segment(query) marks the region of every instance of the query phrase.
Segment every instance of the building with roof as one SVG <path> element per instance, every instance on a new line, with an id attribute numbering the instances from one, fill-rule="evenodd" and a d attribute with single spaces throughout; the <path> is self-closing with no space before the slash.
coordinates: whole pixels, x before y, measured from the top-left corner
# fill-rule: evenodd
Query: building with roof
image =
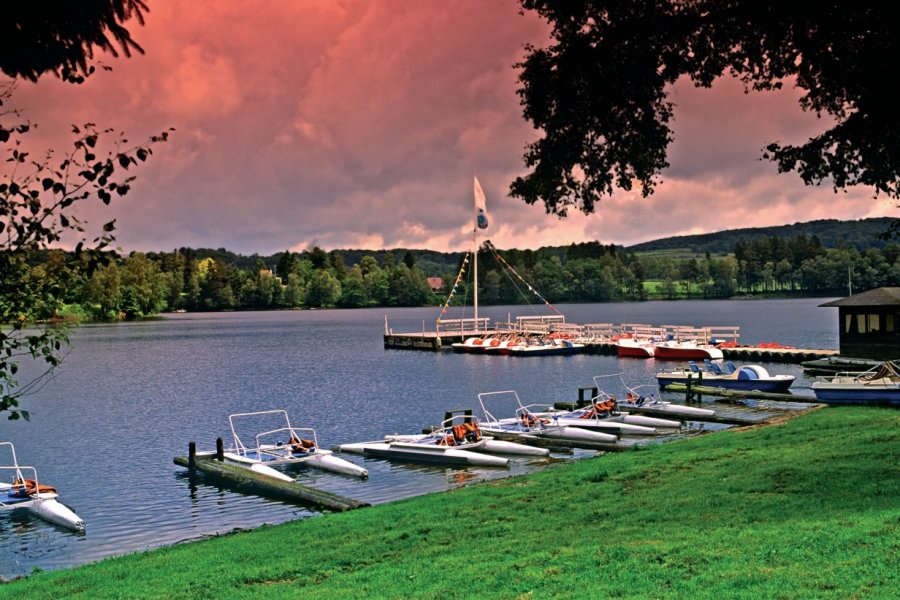
<path id="1" fill-rule="evenodd" d="M 878 360 L 891 360 L 900 358 L 900 287 L 884 287 L 821 304 L 820 307 L 837 307 L 839 311 L 839 354 L 844 357 L 867 358 Z"/>

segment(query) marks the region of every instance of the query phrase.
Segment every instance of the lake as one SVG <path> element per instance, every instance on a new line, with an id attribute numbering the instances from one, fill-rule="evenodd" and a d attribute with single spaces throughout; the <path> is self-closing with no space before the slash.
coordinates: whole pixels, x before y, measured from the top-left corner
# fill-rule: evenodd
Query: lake
<path id="1" fill-rule="evenodd" d="M 0 575 L 8 578 L 42 569 L 65 568 L 105 557 L 318 514 L 313 510 L 190 482 L 186 470 L 173 464 L 174 455 L 186 455 L 188 442 L 196 440 L 199 449 L 214 449 L 217 436 L 229 443 L 228 414 L 283 407 L 295 426 L 315 427 L 322 447 L 379 438 L 388 433 L 414 433 L 439 421 L 446 409 L 477 408 L 477 393 L 515 389 L 525 404 L 576 400 L 578 387 L 590 385 L 594 376 L 621 372 L 629 383 L 654 383 L 655 361 L 592 355 L 523 358 L 383 349 L 384 318 L 395 332 L 433 330 L 439 308 L 349 310 L 178 314 L 143 322 L 85 325 L 73 331 L 70 352 L 52 380 L 21 403 L 31 414 L 30 422 L 0 420 L 0 440 L 14 442 L 20 464 L 36 466 L 41 481 L 58 486 L 62 499 L 87 522 L 85 534 L 71 533 L 19 511 L 0 513 Z M 817 307 L 828 299 L 658 302 L 568 305 L 556 307 L 573 323 L 641 323 L 701 326 L 739 326 L 745 343 L 772 342 L 804 348 L 838 348 L 836 309 Z M 416 466 L 344 455 L 370 470 L 367 481 L 301 468 L 295 472 L 301 482 L 372 503 L 379 503 L 544 467 L 545 461 L 517 460 L 510 470 Z M 502 321 L 535 312 L 527 307 L 481 307 L 479 315 Z M 770 365 L 769 371 L 798 375 L 794 393 L 811 395 L 799 365 Z M 573 457 L 593 456 L 593 452 L 579 451 Z"/>

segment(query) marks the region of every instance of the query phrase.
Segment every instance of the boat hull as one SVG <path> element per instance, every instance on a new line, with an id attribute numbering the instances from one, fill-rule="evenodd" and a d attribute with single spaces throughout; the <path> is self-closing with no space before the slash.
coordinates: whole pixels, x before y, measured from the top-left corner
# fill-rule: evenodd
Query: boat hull
<path id="1" fill-rule="evenodd" d="M 694 384 L 740 391 L 752 391 L 782 393 L 786 393 L 796 379 L 792 376 L 779 376 L 769 379 L 738 379 L 727 377 L 718 377 L 708 374 L 704 374 L 702 380 L 698 378 L 696 374 L 692 374 L 691 380 Z M 656 376 L 660 388 L 675 383 L 686 384 L 688 377 L 687 373 L 661 373 Z"/>
<path id="2" fill-rule="evenodd" d="M 482 430 L 487 434 L 494 432 L 501 434 L 510 434 L 522 436 L 527 436 L 564 441 L 600 443 L 614 443 L 618 441 L 618 437 L 612 434 L 575 427 L 547 426 L 541 428 L 535 427 L 531 428 L 521 427 L 515 424 L 509 424 L 502 422 L 498 423 L 481 424 Z"/>
<path id="3" fill-rule="evenodd" d="M 85 529 L 84 521 L 68 507 L 57 500 L 55 494 L 42 494 L 36 499 L 26 508 L 33 514 L 47 521 L 72 530 L 81 531 Z"/>
<path id="4" fill-rule="evenodd" d="M 822 384 L 813 382 L 812 388 L 818 402 L 845 405 L 851 404 L 862 405 L 887 405 L 900 406 L 900 387 L 896 383 L 892 386 L 853 386 L 845 384 Z"/>
<path id="5" fill-rule="evenodd" d="M 605 419 L 583 419 L 576 417 L 553 417 L 553 421 L 560 426 L 576 427 L 621 435 L 655 435 L 659 433 L 655 428 Z"/>
<path id="6" fill-rule="evenodd" d="M 467 450 L 461 450 L 450 447 L 444 447 L 398 442 L 374 441 L 338 445 L 338 451 L 364 455 L 370 457 L 430 464 L 437 464 L 494 467 L 509 467 L 509 459 Z"/>
<path id="7" fill-rule="evenodd" d="M 623 423 L 656 428 L 680 428 L 682 424 L 681 421 L 641 415 L 637 415 L 628 413 L 623 413 L 620 418 L 621 418 Z"/>
<path id="8" fill-rule="evenodd" d="M 571 355 L 583 352 L 585 348 L 584 344 L 567 343 L 562 345 L 530 346 L 515 346 L 507 348 L 507 353 L 512 356 L 538 356 Z"/>
<path id="9" fill-rule="evenodd" d="M 651 344 L 643 344 L 634 342 L 626 339 L 627 340 L 621 340 L 615 344 L 616 348 L 617 356 L 621 357 L 640 358 L 654 358 L 654 346 Z"/>
<path id="10" fill-rule="evenodd" d="M 571 441 L 581 441 L 597 443 L 617 443 L 618 437 L 613 433 L 609 433 L 591 430 L 578 427 L 560 426 L 551 426 L 543 429 L 535 435 L 548 439 L 555 439 Z"/>
<path id="11" fill-rule="evenodd" d="M 485 347 L 485 341 L 481 338 L 467 338 L 464 342 L 458 343 L 454 343 L 450 346 L 454 352 L 463 353 L 482 353 Z"/>
<path id="12" fill-rule="evenodd" d="M 518 443 L 494 439 L 488 436 L 484 436 L 478 441 L 459 444 L 455 446 L 432 446 L 439 450 L 446 448 L 452 448 L 458 450 L 474 451 L 510 455 L 535 456 L 547 456 L 550 452 L 545 449 L 528 446 Z M 413 448 L 432 447 L 427 444 L 415 444 L 420 440 L 428 438 L 427 434 L 418 434 L 414 435 L 394 435 L 386 436 L 385 441 L 399 443 L 411 443 Z M 480 429 L 485 432 L 483 428 Z"/>
<path id="13" fill-rule="evenodd" d="M 242 456 L 232 452 L 223 452 L 224 463 L 247 469 L 255 472 L 278 480 L 294 482 L 293 478 L 266 465 L 262 461 L 255 459 Z M 199 458 L 209 458 L 215 456 L 215 452 L 209 451 L 207 452 L 199 452 L 195 455 Z"/>
<path id="14" fill-rule="evenodd" d="M 624 410 L 651 410 L 657 412 L 661 412 L 668 413 L 675 417 L 681 417 L 685 418 L 696 417 L 707 417 L 716 415 L 714 410 L 697 407 L 689 406 L 662 401 L 656 402 L 649 402 L 638 405 L 633 405 L 623 404 L 619 406 Z"/>
<path id="15" fill-rule="evenodd" d="M 803 362 L 801 364 L 805 373 L 809 375 L 818 376 L 834 376 L 842 372 L 865 372 L 877 367 L 882 361 L 871 359 L 846 358 L 838 356 L 831 356 L 827 357 Z"/>
<path id="16" fill-rule="evenodd" d="M 550 452 L 548 449 L 518 443 L 492 439 L 486 439 L 484 447 L 484 452 L 490 453 L 511 455 L 544 457 L 549 456 Z"/>
<path id="17" fill-rule="evenodd" d="M 654 358 L 662 360 L 679 360 L 683 361 L 690 360 L 719 360 L 723 359 L 723 354 L 721 350 L 717 348 L 709 346 L 669 346 L 660 344 L 654 347 Z"/>
<path id="18" fill-rule="evenodd" d="M 332 472 L 364 478 L 368 477 L 368 470 L 356 464 L 335 456 L 330 450 L 317 448 L 314 453 L 304 455 L 292 454 L 286 446 L 261 446 L 257 452 L 251 453 L 250 458 L 258 459 L 265 464 L 288 465 L 304 465 Z"/>
<path id="19" fill-rule="evenodd" d="M 332 472 L 347 475 L 363 478 L 368 478 L 368 473 L 367 469 L 348 461 L 335 456 L 329 451 L 318 450 L 319 452 L 309 457 L 299 459 L 302 463 L 313 467 Z"/>

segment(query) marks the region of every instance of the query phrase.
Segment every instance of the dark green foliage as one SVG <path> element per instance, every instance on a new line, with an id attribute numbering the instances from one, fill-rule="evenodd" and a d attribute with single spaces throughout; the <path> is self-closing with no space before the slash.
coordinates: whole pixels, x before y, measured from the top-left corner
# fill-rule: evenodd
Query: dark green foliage
<path id="1" fill-rule="evenodd" d="M 4 15 L 0 22 L 0 71 L 12 78 L 20 77 L 35 81 L 43 74 L 50 72 L 74 83 L 79 83 L 94 70 L 89 64 L 96 47 L 118 57 L 118 48 L 128 57 L 133 52 L 143 53 L 143 49 L 133 39 L 123 23 L 133 18 L 143 25 L 143 13 L 149 10 L 143 0 L 81 0 L 77 2 L 48 3 L 32 2 L 11 2 L 4 5 Z M 140 150 L 135 156 L 143 162 L 148 155 Z"/>
<path id="2" fill-rule="evenodd" d="M 271 257 L 241 256 L 228 251 L 183 248 L 171 253 L 135 253 L 123 258 L 111 252 L 67 256 L 61 252 L 36 254 L 30 268 L 51 269 L 66 276 L 66 285 L 59 284 L 54 296 L 66 304 L 84 305 L 84 311 L 98 319 L 132 318 L 183 308 L 193 311 L 326 307 L 423 306 L 444 303 L 465 255 L 447 252 L 444 261 L 454 257 L 453 271 L 426 273 L 413 258 L 426 252 L 406 249 L 396 262 L 393 250 L 363 255 L 358 263 L 345 264 L 345 257 L 354 252 L 314 250 L 302 253 L 284 252 Z M 478 254 L 480 304 L 529 304 L 687 298 L 727 298 L 739 293 L 787 293 L 795 295 L 841 295 L 847 291 L 849 277 L 855 292 L 900 284 L 900 245 L 869 238 L 874 246 L 860 250 L 842 239 L 837 224 L 826 230 L 814 225 L 811 229 L 799 225 L 777 231 L 831 231 L 838 247 L 826 248 L 817 237 L 751 237 L 740 234 L 726 256 L 698 252 L 637 254 L 611 245 L 589 243 L 535 250 L 497 250 L 487 241 Z M 473 299 L 471 263 L 450 305 L 463 307 Z M 436 295 L 427 283 L 428 276 L 441 276 L 445 287 Z M 847 231 L 855 233 L 858 222 L 849 222 Z M 866 231 L 877 230 L 882 223 L 876 220 Z M 28 319 L 53 315 L 45 310 Z M 385 260 L 381 266 L 375 258 L 377 253 Z M 858 245 L 865 239 L 858 231 Z"/>
<path id="3" fill-rule="evenodd" d="M 28 413 L 17 409 L 19 399 L 37 387 L 62 360 L 62 348 L 67 342 L 67 328 L 60 320 L 60 311 L 68 304 L 100 289 L 87 281 L 102 272 L 94 255 L 114 241 L 115 221 L 105 223 L 95 238 L 87 234 L 86 223 L 76 216 L 76 207 L 95 198 L 106 204 L 128 193 L 135 177 L 128 172 L 131 166 L 146 159 L 154 145 L 167 139 L 168 131 L 152 137 L 144 145 L 130 146 L 122 133 L 100 129 L 90 123 L 72 129 L 72 149 L 59 158 L 51 149 L 37 158 L 24 151 L 23 137 L 32 130 L 17 109 L 0 110 L 0 130 L 7 132 L 0 140 L 0 254 L 0 393 L 0 412 L 9 411 L 10 418 L 27 417 Z M 153 300 L 156 289 L 136 286 L 150 276 L 126 270 L 120 299 L 99 298 L 97 302 L 107 311 L 118 310 L 121 304 L 142 314 L 157 311 L 163 303 Z M 16 376 L 20 360 L 32 360 L 46 367 L 44 373 L 31 381 L 19 382 Z M 72 255 L 46 249 L 61 242 L 65 237 L 79 240 Z M 11 99 L 14 83 L 0 89 L 0 107 Z M 107 272 L 112 290 L 119 285 L 119 273 Z M 156 262 L 144 261 L 140 268 L 156 269 Z"/>
<path id="4" fill-rule="evenodd" d="M 143 12 L 148 10 L 143 0 L 86 0 L 82 2 L 46 3 L 18 2 L 5 4 L 0 26 L 0 71 L 13 79 L 0 87 L 0 190 L 0 412 L 9 411 L 9 418 L 28 417 L 28 412 L 17 410 L 20 398 L 39 386 L 62 359 L 62 347 L 68 342 L 66 325 L 57 322 L 66 315 L 82 315 L 83 311 L 66 307 L 75 300 L 75 290 L 97 293 L 101 286 L 91 286 L 87 279 L 98 272 L 93 256 L 114 241 L 115 220 L 107 222 L 93 239 L 86 234 L 86 223 L 76 216 L 78 205 L 95 198 L 104 204 L 127 195 L 135 178 L 129 171 L 152 155 L 152 146 L 168 139 L 169 130 L 150 137 L 144 144 L 132 146 L 123 134 L 88 123 L 72 127 L 72 148 L 61 156 L 48 149 L 40 156 L 29 156 L 22 138 L 33 129 L 18 109 L 7 106 L 19 77 L 35 81 L 50 72 L 70 83 L 80 84 L 96 70 L 91 63 L 95 47 L 118 57 L 118 47 L 126 56 L 143 51 L 122 24 L 132 18 L 143 24 Z M 125 269 L 121 288 L 119 274 L 115 264 L 109 266 L 106 273 L 112 286 L 97 300 L 102 309 L 112 313 L 123 309 L 140 315 L 154 312 L 163 307 L 161 282 L 154 279 L 155 261 L 134 259 Z M 20 360 L 31 360 L 46 367 L 44 373 L 25 383 L 16 380 Z M 78 240 L 72 258 L 46 249 L 72 237 Z M 181 283 L 173 276 L 169 290 Z"/>
<path id="5" fill-rule="evenodd" d="M 639 253 L 667 250 L 685 249 L 696 254 L 708 252 L 715 254 L 726 254 L 734 252 L 735 245 L 752 239 L 765 238 L 806 238 L 812 243 L 815 238 L 823 248 L 834 248 L 840 245 L 850 245 L 862 250 L 869 248 L 883 248 L 890 242 L 890 238 L 881 237 L 900 219 L 885 217 L 846 221 L 827 219 L 779 226 L 744 228 L 694 235 L 663 238 L 629 246 L 628 251 Z"/>
<path id="6" fill-rule="evenodd" d="M 709 87 L 717 77 L 727 75 L 740 79 L 749 91 L 779 89 L 790 77 L 803 92 L 800 108 L 827 116 L 831 127 L 798 146 L 770 143 L 761 156 L 774 162 L 780 172 L 795 171 L 807 185 L 830 181 L 835 190 L 861 184 L 892 197 L 900 196 L 900 126 L 889 76 L 898 53 L 897 21 L 889 4 L 838 0 L 817 3 L 813 9 L 804 4 L 718 0 L 687 2 L 520 0 L 524 9 L 536 12 L 552 26 L 552 42 L 545 48 L 528 46 L 519 77 L 523 114 L 543 136 L 528 147 L 524 160 L 531 172 L 511 183 L 511 194 L 530 204 L 542 202 L 548 212 L 565 216 L 570 206 L 591 214 L 597 201 L 619 189 L 639 187 L 644 198 L 653 192 L 666 166 L 674 107 L 668 97 L 668 87 L 686 76 L 698 87 Z"/>

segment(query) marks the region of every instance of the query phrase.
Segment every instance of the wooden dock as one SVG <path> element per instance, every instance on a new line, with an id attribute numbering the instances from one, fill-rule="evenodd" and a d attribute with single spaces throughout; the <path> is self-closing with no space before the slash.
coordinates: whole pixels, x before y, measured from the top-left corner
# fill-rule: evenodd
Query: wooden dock
<path id="1" fill-rule="evenodd" d="M 467 319 L 440 319 L 434 326 L 433 332 L 426 330 L 427 324 L 423 320 L 421 332 L 394 333 L 385 316 L 384 349 L 406 349 L 432 351 L 451 351 L 453 343 L 460 343 L 471 337 L 503 336 L 507 335 L 536 336 L 551 334 L 562 335 L 584 345 L 586 354 L 617 355 L 615 340 L 627 335 L 667 339 L 693 339 L 716 343 L 727 360 L 787 363 L 795 364 L 838 356 L 839 350 L 782 347 L 775 344 L 752 346 L 739 343 L 741 335 L 739 326 L 693 327 L 674 325 L 623 324 L 601 323 L 580 324 L 566 323 L 563 315 L 538 317 L 517 317 L 514 321 L 490 323 L 489 318 Z"/>
<path id="2" fill-rule="evenodd" d="M 762 392 L 753 390 L 734 390 L 711 386 L 706 386 L 701 383 L 690 385 L 679 383 L 672 383 L 664 387 L 664 391 L 683 393 L 687 396 L 700 396 L 705 395 L 736 399 L 759 399 L 775 401 L 782 401 L 800 403 L 817 403 L 816 397 L 800 396 L 789 393 Z"/>
<path id="3" fill-rule="evenodd" d="M 193 475 L 197 471 L 203 474 L 204 478 L 240 493 L 257 495 L 273 499 L 314 506 L 340 512 L 369 505 L 368 503 L 293 482 L 282 480 L 241 467 L 225 463 L 211 455 L 196 456 L 195 444 L 190 442 L 188 456 L 177 456 L 173 459 L 175 464 L 189 469 Z"/>
<path id="4" fill-rule="evenodd" d="M 797 364 L 804 362 L 839 355 L 838 350 L 759 347 L 747 346 L 740 346 L 731 348 L 722 348 L 724 359 L 745 362 L 754 361 Z M 384 348 L 389 349 L 423 350 L 428 351 L 451 351 L 453 343 L 462 342 L 465 338 L 488 334 L 485 332 L 471 332 L 464 335 L 454 334 L 440 334 L 436 332 L 423 332 L 419 333 L 390 333 L 384 335 Z M 612 356 L 616 355 L 616 345 L 611 341 L 585 341 L 585 353 Z"/>

